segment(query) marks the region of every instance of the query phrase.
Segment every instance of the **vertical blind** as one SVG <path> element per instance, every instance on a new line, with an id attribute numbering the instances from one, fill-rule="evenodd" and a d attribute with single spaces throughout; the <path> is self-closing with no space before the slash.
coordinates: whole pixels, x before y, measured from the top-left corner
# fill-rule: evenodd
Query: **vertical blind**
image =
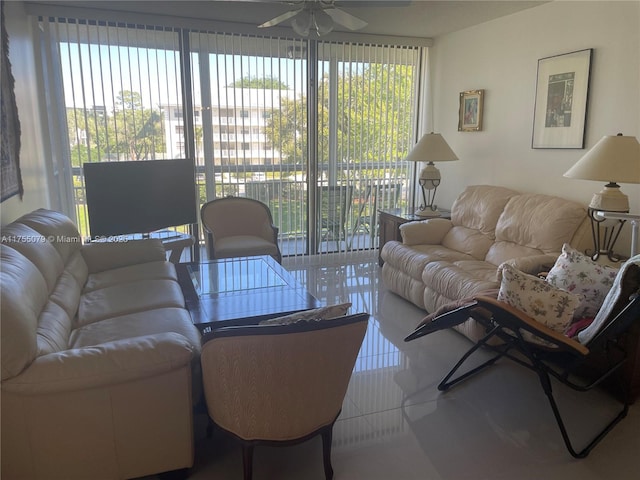
<path id="1" fill-rule="evenodd" d="M 138 161 L 171 158 L 184 158 L 184 153 L 169 151 L 167 145 L 185 140 L 182 130 L 168 128 L 164 116 L 169 105 L 180 104 L 182 90 L 180 71 L 179 32 L 171 28 L 71 19 L 48 18 L 40 20 L 41 30 L 48 35 L 48 45 L 56 48 L 45 49 L 53 54 L 43 61 L 48 62 L 49 80 L 58 77 L 61 91 L 51 91 L 48 102 L 61 113 L 68 138 L 65 167 L 61 171 L 71 179 L 73 205 L 80 232 L 85 238 L 89 235 L 82 163 L 130 160 Z"/>
<path id="2" fill-rule="evenodd" d="M 48 101 L 62 113 L 69 140 L 61 149 L 65 168 L 60 169 L 73 193 L 73 205 L 82 235 L 89 234 L 81 164 L 87 162 L 195 157 L 199 203 L 233 194 L 257 199 L 269 205 L 279 230 L 282 255 L 293 257 L 377 248 L 377 209 L 407 206 L 412 193 L 411 166 L 403 161 L 415 139 L 418 76 L 421 47 L 325 42 L 202 31 L 189 31 L 178 28 L 52 17 L 39 19 L 43 39 Z M 191 69 L 184 72 L 185 56 L 189 57 Z M 318 102 L 309 110 L 310 98 Z M 191 140 L 184 130 L 194 131 Z M 185 91 L 191 95 L 186 103 Z"/>

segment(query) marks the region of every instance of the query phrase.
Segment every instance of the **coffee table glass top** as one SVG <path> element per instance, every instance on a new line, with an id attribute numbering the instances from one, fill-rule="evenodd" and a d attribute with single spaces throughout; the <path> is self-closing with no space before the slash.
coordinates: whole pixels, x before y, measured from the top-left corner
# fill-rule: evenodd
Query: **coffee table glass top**
<path id="1" fill-rule="evenodd" d="M 185 299 L 185 304 L 195 325 L 204 333 L 215 324 L 216 328 L 233 325 L 250 325 L 259 320 L 319 307 L 323 304 L 316 299 L 282 266 L 269 256 L 258 256 L 211 260 L 201 263 L 177 263 L 176 268 L 178 280 Z"/>
<path id="2" fill-rule="evenodd" d="M 190 264 L 187 267 L 191 280 L 196 291 L 199 296 L 252 290 L 286 286 L 287 282 L 261 258 L 240 258 L 219 261 L 214 263 Z"/>

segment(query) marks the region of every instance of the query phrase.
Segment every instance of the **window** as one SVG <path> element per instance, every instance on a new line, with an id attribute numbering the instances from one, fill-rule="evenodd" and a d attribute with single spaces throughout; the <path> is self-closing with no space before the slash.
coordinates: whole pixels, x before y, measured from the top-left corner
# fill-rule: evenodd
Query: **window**
<path id="1" fill-rule="evenodd" d="M 60 79 L 47 77 L 48 113 L 54 121 L 50 121 L 52 138 L 59 137 L 58 129 L 85 132 L 86 140 L 71 142 L 56 155 L 69 167 L 59 171 L 69 171 L 72 178 L 59 178 L 60 200 L 66 213 L 75 216 L 82 236 L 88 236 L 88 218 L 85 200 L 82 164 L 90 162 L 136 160 L 136 161 L 185 157 L 183 129 L 176 124 L 183 121 L 183 110 L 178 93 L 182 88 L 179 73 L 179 38 L 176 29 L 141 26 L 135 29 L 119 23 L 48 17 L 38 19 L 43 43 L 51 46 L 49 56 L 43 56 L 43 62 L 52 62 L 44 67 L 43 71 L 60 73 Z M 54 140 L 51 145 L 55 148 L 60 144 Z"/>
<path id="2" fill-rule="evenodd" d="M 409 183 L 411 167 L 402 161 L 413 144 L 416 121 L 416 94 L 419 90 L 421 47 L 334 42 L 183 30 L 179 28 L 88 20 L 64 19 L 55 15 L 39 19 L 47 52 L 54 52 L 43 72 L 62 72 L 62 82 L 58 92 L 55 75 L 50 73 L 47 102 L 62 104 L 58 118 L 67 117 L 64 135 L 56 135 L 55 122 L 51 122 L 53 138 L 68 138 L 73 180 L 61 183 L 78 185 L 74 202 L 80 226 L 86 222 L 86 209 L 83 203 L 81 164 L 86 161 L 195 157 L 198 185 L 202 200 L 250 191 L 245 185 L 260 172 L 279 193 L 268 198 L 281 238 L 288 240 L 281 245 L 286 256 L 376 248 L 377 237 L 359 230 L 358 216 L 390 205 L 407 206 L 409 188 L 403 188 L 401 198 L 386 198 L 376 205 L 366 193 L 372 185 Z M 322 186 L 349 186 L 354 194 L 341 236 L 337 239 L 323 238 L 320 214 Z M 312 41 L 317 49 L 317 64 L 308 65 L 307 42 Z M 314 98 L 318 124 L 308 124 L 307 110 Z M 190 55 L 191 71 L 183 72 L 182 55 Z M 257 79 L 250 88 L 242 88 L 243 79 Z M 184 80 L 193 96 L 185 100 Z M 311 138 L 318 149 L 307 149 Z M 307 92 L 307 84 L 315 85 L 315 91 Z M 181 42 L 181 35 L 188 35 L 189 42 Z"/>

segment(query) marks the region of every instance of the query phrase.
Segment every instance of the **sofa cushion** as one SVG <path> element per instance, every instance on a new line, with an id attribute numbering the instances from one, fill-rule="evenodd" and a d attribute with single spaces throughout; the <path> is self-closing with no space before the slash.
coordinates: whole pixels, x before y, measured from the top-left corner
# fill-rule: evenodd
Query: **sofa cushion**
<path id="1" fill-rule="evenodd" d="M 53 245 L 47 238 L 27 225 L 16 223 L 12 223 L 2 228 L 2 243 L 10 246 L 28 259 L 36 266 L 43 276 L 47 284 L 49 292 L 53 291 L 58 279 L 64 268 L 63 262 L 58 252 Z"/>
<path id="2" fill-rule="evenodd" d="M 477 230 L 462 226 L 453 226 L 442 240 L 442 245 L 450 250 L 464 253 L 478 260 L 483 260 L 487 252 L 493 243 L 493 237 Z"/>
<path id="3" fill-rule="evenodd" d="M 423 272 L 422 279 L 428 291 L 436 292 L 447 299 L 456 299 L 470 297 L 479 292 L 492 289 L 498 288 L 497 273 L 496 267 L 483 261 L 470 260 L 451 262 L 442 261 L 428 263 Z"/>
<path id="4" fill-rule="evenodd" d="M 582 253 L 572 248 L 569 244 L 564 244 L 562 252 L 555 264 L 546 276 L 546 281 L 555 287 L 573 293 L 583 295 L 583 300 L 575 313 L 575 318 L 594 318 L 600 309 L 605 298 L 613 285 L 618 272 L 617 268 L 598 264 Z"/>
<path id="5" fill-rule="evenodd" d="M 0 301 L 1 337 L 1 364 L 2 380 L 16 376 L 35 359 L 37 348 L 36 332 L 40 313 L 48 300 L 48 289 L 44 278 L 41 273 L 31 261 L 9 246 L 2 244 L 0 248 L 0 261 L 2 265 L 0 271 L 1 297 Z"/>
<path id="6" fill-rule="evenodd" d="M 81 252 L 87 264 L 89 273 L 96 273 L 133 265 L 137 265 L 166 260 L 166 252 L 161 240 L 157 239 L 148 238 L 142 239 L 121 241 L 105 242 L 93 242 L 83 246 Z"/>
<path id="7" fill-rule="evenodd" d="M 80 348 L 98 345 L 103 343 L 124 340 L 128 338 L 139 337 L 169 332 L 175 332 L 187 338 L 192 345 L 200 346 L 200 334 L 192 322 L 187 310 L 180 308 L 159 308 L 128 314 L 106 319 L 74 329 L 71 333 L 69 340 L 69 348 Z"/>
<path id="8" fill-rule="evenodd" d="M 74 327 L 78 327 L 109 318 L 139 312 L 145 310 L 161 308 L 184 308 L 184 298 L 178 283 L 172 280 L 154 279 L 115 285 L 92 291 L 82 295 L 79 306 L 78 313 Z"/>
<path id="9" fill-rule="evenodd" d="M 495 230 L 498 219 L 509 199 L 518 194 L 517 192 L 507 188 L 482 185 L 477 185 L 466 188 L 456 200 L 452 208 L 452 215 L 451 219 L 453 226 L 442 240 L 442 245 L 453 250 L 465 253 L 478 260 L 484 259 L 495 238 Z"/>
<path id="10" fill-rule="evenodd" d="M 37 356 L 45 355 L 67 349 L 70 335 L 72 322 L 75 312 L 71 316 L 59 305 L 50 300 L 45 306 L 40 315 L 38 320 L 37 337 Z"/>
<path id="11" fill-rule="evenodd" d="M 451 220 L 455 226 L 463 226 L 481 232 L 493 240 L 498 220 L 505 206 L 511 198 L 519 193 L 513 190 L 503 187 L 484 185 L 477 185 L 467 187 L 454 202 L 451 212 Z"/>
<path id="12" fill-rule="evenodd" d="M 177 275 L 172 264 L 166 261 L 162 260 L 112 269 L 95 273 L 89 274 L 83 291 L 85 293 L 95 290 L 115 285 L 146 280 L 157 279 L 164 279 L 177 281 Z"/>
<path id="13" fill-rule="evenodd" d="M 43 209 L 39 209 L 22 216 L 14 222 L 27 225 L 47 238 L 52 244 L 65 264 L 74 252 L 78 251 L 82 247 L 81 237 L 74 223 L 67 217 L 59 212 Z"/>
<path id="14" fill-rule="evenodd" d="M 441 245 L 421 245 L 407 246 L 399 242 L 392 241 L 385 244 L 382 253 L 382 257 L 386 262 L 408 274 L 411 278 L 422 281 L 422 276 L 425 266 L 431 262 L 440 261 L 446 261 L 453 262 L 463 260 L 475 260 L 470 255 L 447 248 Z"/>
<path id="15" fill-rule="evenodd" d="M 516 256 L 534 255 L 544 253 L 560 253 L 563 244 L 571 241 L 572 237 L 586 218 L 586 208 L 579 203 L 552 196 L 539 194 L 523 194 L 512 197 L 508 202 L 496 225 L 496 242 L 490 249 L 485 259 L 493 264 L 498 265 Z"/>

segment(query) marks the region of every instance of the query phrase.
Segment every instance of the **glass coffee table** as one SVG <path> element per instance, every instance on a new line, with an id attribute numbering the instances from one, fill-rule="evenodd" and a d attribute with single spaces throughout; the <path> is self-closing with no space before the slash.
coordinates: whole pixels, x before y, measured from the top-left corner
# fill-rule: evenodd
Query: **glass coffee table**
<path id="1" fill-rule="evenodd" d="M 178 280 L 185 298 L 185 302 L 194 324 L 204 333 L 218 327 L 234 325 L 250 325 L 262 320 L 300 311 L 321 307 L 322 303 L 315 298 L 288 272 L 270 256 L 257 256 L 223 259 L 200 263 L 181 263 L 176 265 Z"/>

